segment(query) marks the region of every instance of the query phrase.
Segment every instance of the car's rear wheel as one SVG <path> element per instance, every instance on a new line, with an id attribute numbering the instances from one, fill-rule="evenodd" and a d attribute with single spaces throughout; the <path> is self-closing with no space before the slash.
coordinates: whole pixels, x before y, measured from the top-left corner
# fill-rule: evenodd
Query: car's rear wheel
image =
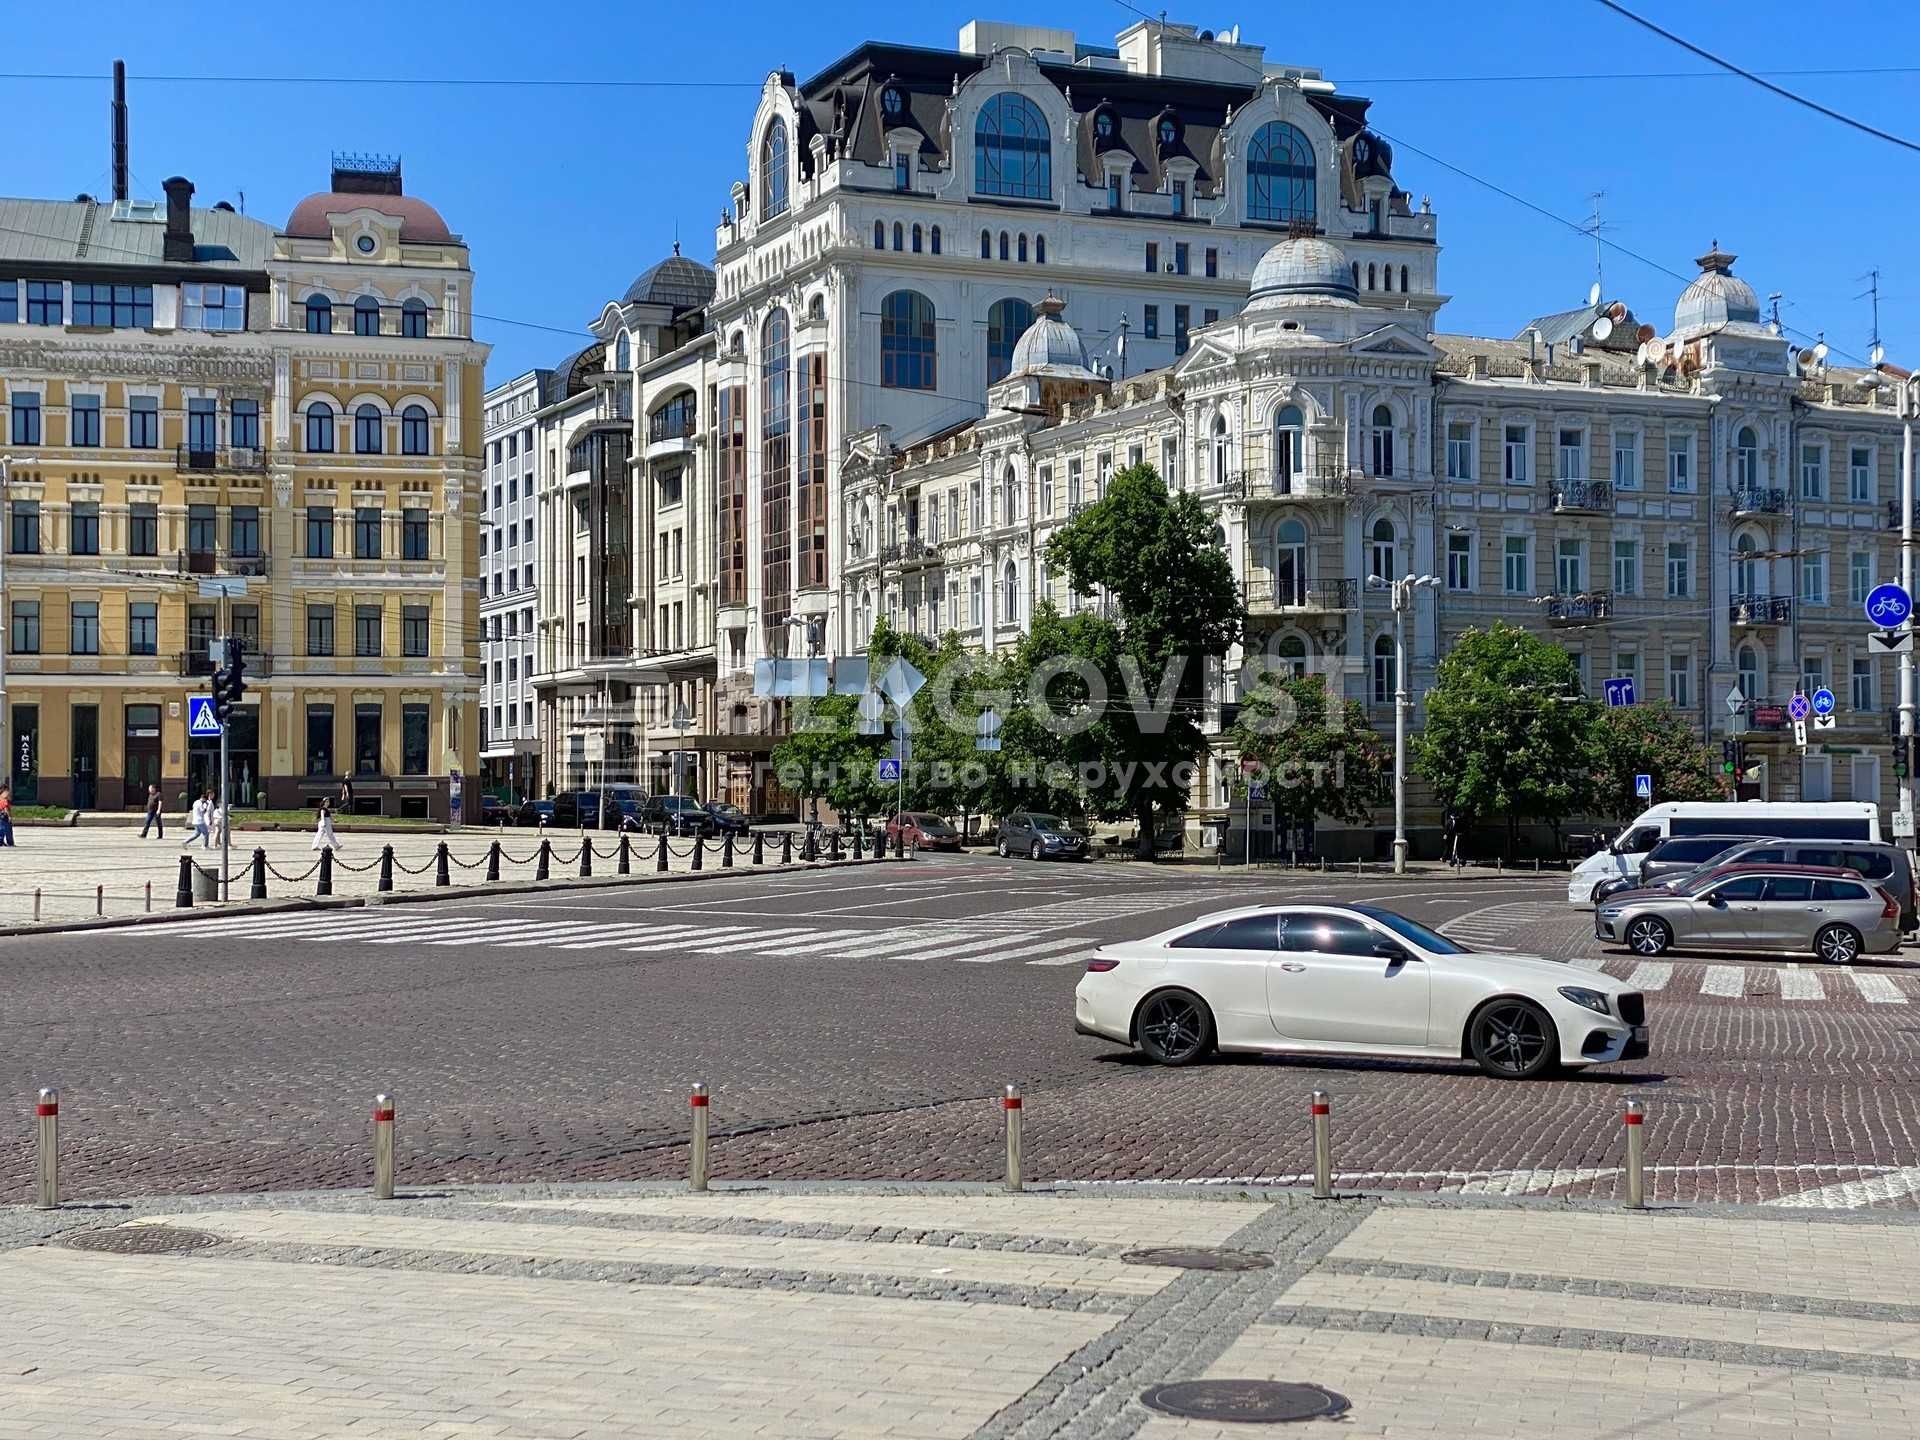
<path id="1" fill-rule="evenodd" d="M 1136 1022 L 1136 1033 L 1143 1053 L 1156 1063 L 1171 1066 L 1188 1065 L 1204 1056 L 1211 1047 L 1213 1039 L 1213 1020 L 1205 1003 L 1192 992 L 1176 989 L 1156 992 L 1143 1003 Z"/>
<path id="2" fill-rule="evenodd" d="M 1042 857 L 1043 852 L 1041 842 L 1035 841 L 1030 845 L 1029 856 L 1030 860 L 1039 861 Z"/>
<path id="3" fill-rule="evenodd" d="M 1835 924 L 1822 928 L 1815 936 L 1814 949 L 1817 956 L 1825 962 L 1835 964 L 1851 964 L 1861 954 L 1862 940 L 1858 933 L 1847 925 Z"/>
<path id="4" fill-rule="evenodd" d="M 1469 1049 L 1474 1059 L 1489 1076 L 1506 1079 L 1532 1079 L 1552 1070 L 1557 1060 L 1557 1035 L 1548 1014 L 1533 1002 L 1513 997 L 1491 1002 L 1474 1015 L 1469 1027 Z"/>
<path id="5" fill-rule="evenodd" d="M 1649 957 L 1659 956 L 1669 948 L 1673 939 L 1671 928 L 1663 921 L 1653 916 L 1642 916 L 1630 922 L 1626 928 L 1625 937 L 1628 947 L 1636 954 Z"/>

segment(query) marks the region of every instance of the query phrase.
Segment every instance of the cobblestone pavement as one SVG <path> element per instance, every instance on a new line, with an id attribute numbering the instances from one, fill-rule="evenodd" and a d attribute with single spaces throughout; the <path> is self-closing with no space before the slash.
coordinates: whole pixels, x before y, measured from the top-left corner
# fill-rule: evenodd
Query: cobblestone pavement
<path id="1" fill-rule="evenodd" d="M 727 1437 L 762 1435 L 816 1440 L 1231 1440 L 1245 1426 L 1163 1417 L 1142 1398 L 1167 1383 L 1276 1381 L 1316 1385 L 1338 1397 L 1344 1434 L 1435 1440 L 1502 1435 L 1740 1440 L 1762 1433 L 1903 1438 L 1920 1425 L 1920 1226 L 1910 1217 L 1794 1217 L 1758 1210 L 1636 1214 L 1536 1201 L 1313 1200 L 1264 1190 L 1152 1197 L 1137 1190 L 995 1193 L 963 1187 L 752 1187 L 700 1193 L 625 1185 L 404 1192 L 392 1203 L 343 1192 L 195 1198 L 48 1212 L 0 1209 L 0 1285 L 15 1323 L 0 1328 L 0 1437 L 260 1436 Z M 1232 1255 L 1241 1269 L 1138 1264 L 1140 1251 L 1168 1247 Z"/>
<path id="2" fill-rule="evenodd" d="M 1530 1085 L 1492 1083 L 1464 1064 L 1237 1060 L 1164 1071 L 1070 1030 L 1070 993 L 1089 948 L 1254 897 L 1377 899 L 1486 944 L 1540 951 L 1623 974 L 1646 967 L 1593 945 L 1588 917 L 1551 902 L 1558 877 L 1345 877 L 1030 864 L 967 855 L 834 871 L 802 871 L 340 911 L 218 916 L 120 930 L 0 939 L 0 1096 L 18 1096 L 15 1122 L 0 1122 L 0 1202 L 29 1193 L 32 1089 L 61 1086 L 68 1192 L 96 1196 L 362 1184 L 367 1175 L 367 1101 L 379 1089 L 399 1095 L 401 1174 L 417 1183 L 630 1179 L 684 1174 L 688 1084 L 711 1085 L 715 1173 L 736 1178 L 980 1179 L 999 1172 L 1002 1086 L 1026 1090 L 1030 1176 L 1168 1186 L 1298 1178 L 1309 1165 L 1306 1094 L 1318 1086 L 1334 1095 L 1336 1166 L 1352 1185 L 1449 1193 L 1610 1197 L 1619 1188 L 1623 1100 L 1646 1100 L 1652 1193 L 1660 1200 L 1770 1202 L 1815 1208 L 1920 1206 L 1920 980 L 1906 961 L 1880 960 L 1845 970 L 1680 956 L 1650 995 L 1654 1058 Z"/>

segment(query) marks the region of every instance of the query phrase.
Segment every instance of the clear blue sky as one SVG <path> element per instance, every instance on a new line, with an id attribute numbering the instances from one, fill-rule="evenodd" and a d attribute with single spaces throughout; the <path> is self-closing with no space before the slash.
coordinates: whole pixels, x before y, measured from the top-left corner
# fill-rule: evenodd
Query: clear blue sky
<path id="1" fill-rule="evenodd" d="M 399 152 L 409 189 L 436 204 L 472 247 L 483 314 L 576 330 L 680 235 L 685 253 L 710 261 L 714 223 L 745 163 L 746 127 L 761 79 L 779 65 L 806 76 L 867 38 L 950 47 L 966 18 L 1027 18 L 1103 44 L 1138 17 L 1113 0 L 1064 0 L 1042 7 L 981 4 L 636 4 L 589 0 L 545 7 L 480 0 L 387 7 L 380 21 L 329 28 L 319 12 L 203 3 L 187 8 L 96 0 L 81 23 L 60 6 L 21 7 L 9 17 L 6 69 L 106 75 L 116 55 L 130 64 L 135 192 L 156 197 L 166 175 L 187 174 L 204 205 L 245 192 L 246 211 L 279 224 L 302 195 L 325 187 L 331 150 Z M 1784 291 L 1786 323 L 1863 356 L 1869 331 L 1864 272 L 1882 270 L 1881 332 L 1894 363 L 1920 362 L 1920 155 L 1848 130 L 1735 78 L 1412 83 L 1417 78 L 1703 71 L 1704 63 L 1585 0 L 1445 5 L 1378 0 L 1361 8 L 1292 4 L 1233 8 L 1211 1 L 1168 17 L 1218 28 L 1235 22 L 1274 59 L 1317 65 L 1347 90 L 1372 96 L 1379 129 L 1564 216 L 1582 219 L 1600 189 L 1611 239 L 1682 274 L 1716 236 L 1761 294 Z M 1593 243 L 1399 145 L 1395 178 L 1416 197 L 1430 193 L 1441 218 L 1444 329 L 1508 335 L 1534 315 L 1582 303 L 1594 273 Z M 1920 10 L 1895 5 L 1816 7 L 1776 0 L 1706 6 L 1638 0 L 1641 12 L 1734 61 L 1759 70 L 1920 67 Z M 4 78 L 0 91 L 16 128 L 0 191 L 47 197 L 108 189 L 107 83 Z M 1920 73 L 1782 76 L 1778 82 L 1889 131 L 1920 141 Z M 703 81 L 702 87 L 644 89 L 168 82 L 143 76 L 207 75 Z M 1606 289 L 1665 331 L 1680 282 L 1616 252 L 1606 255 Z M 571 347 L 567 335 L 483 320 L 478 332 L 495 347 L 490 381 L 555 359 Z"/>

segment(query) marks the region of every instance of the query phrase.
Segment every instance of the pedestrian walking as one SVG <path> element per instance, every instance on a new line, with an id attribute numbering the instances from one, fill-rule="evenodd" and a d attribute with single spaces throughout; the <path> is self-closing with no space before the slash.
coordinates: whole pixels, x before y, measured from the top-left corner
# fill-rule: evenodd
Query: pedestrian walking
<path id="1" fill-rule="evenodd" d="M 225 804 L 209 797 L 209 829 L 210 845 L 217 847 L 223 845 L 226 839 L 228 819 L 228 808 Z"/>
<path id="2" fill-rule="evenodd" d="M 328 850 L 338 853 L 343 850 L 335 834 L 331 802 L 323 799 L 319 807 L 316 831 L 310 847 L 314 851 Z"/>
<path id="3" fill-rule="evenodd" d="M 150 785 L 146 803 L 145 819 L 139 838 L 146 838 L 150 827 L 155 830 L 156 838 L 164 840 L 163 798 L 159 785 Z"/>
<path id="4" fill-rule="evenodd" d="M 0 783 L 0 846 L 13 847 L 15 843 L 13 834 L 12 813 L 12 797 L 10 785 Z"/>
<path id="5" fill-rule="evenodd" d="M 1443 811 L 1443 833 L 1445 841 L 1447 863 L 1454 868 L 1460 867 L 1463 863 L 1460 856 L 1461 834 L 1462 828 L 1459 815 L 1453 808 L 1449 807 Z"/>
<path id="6" fill-rule="evenodd" d="M 189 815 L 190 832 L 183 842 L 183 848 L 191 848 L 196 838 L 201 840 L 203 849 L 211 849 L 211 829 L 214 806 L 212 789 L 207 789 L 194 803 Z"/>
<path id="7" fill-rule="evenodd" d="M 339 812 L 349 814 L 353 813 L 354 797 L 354 790 L 351 775 L 343 775 L 335 807 Z"/>

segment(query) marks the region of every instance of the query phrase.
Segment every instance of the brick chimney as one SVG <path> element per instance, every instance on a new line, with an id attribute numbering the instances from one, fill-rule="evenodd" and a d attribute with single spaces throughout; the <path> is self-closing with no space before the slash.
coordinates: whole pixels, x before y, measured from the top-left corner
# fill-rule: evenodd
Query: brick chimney
<path id="1" fill-rule="evenodd" d="M 167 206 L 163 248 L 163 260 L 189 262 L 194 258 L 194 239 L 191 217 L 191 203 L 194 185 L 184 177 L 176 176 L 163 181 Z"/>

